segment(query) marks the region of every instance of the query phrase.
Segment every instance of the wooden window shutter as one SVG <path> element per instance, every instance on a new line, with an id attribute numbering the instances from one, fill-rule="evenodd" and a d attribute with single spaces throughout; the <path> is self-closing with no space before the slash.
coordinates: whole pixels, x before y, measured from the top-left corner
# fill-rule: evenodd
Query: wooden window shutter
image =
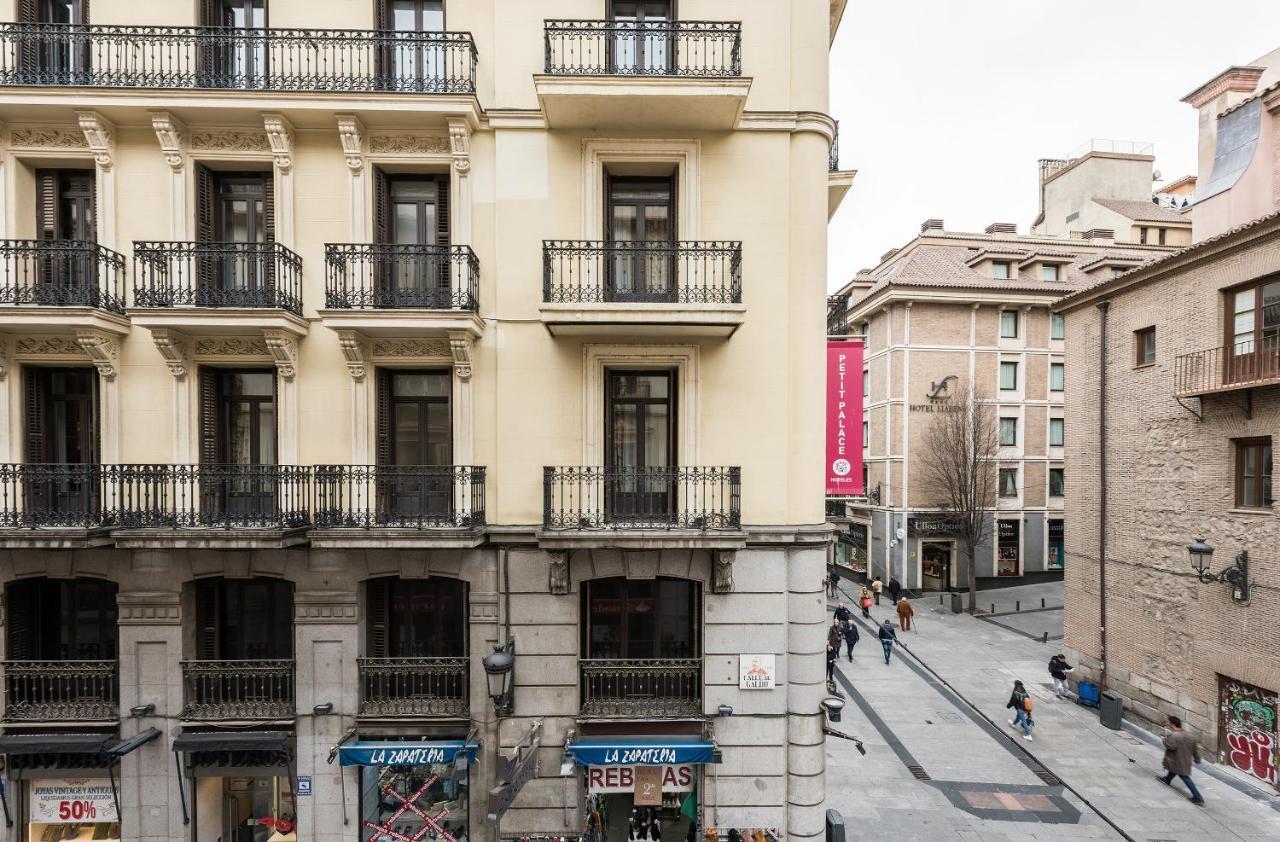
<path id="1" fill-rule="evenodd" d="M 40 464 L 46 461 L 47 456 L 46 437 L 47 411 L 46 386 L 47 377 L 45 369 L 26 367 L 23 371 L 24 395 L 24 460 L 28 463 Z"/>
<path id="2" fill-rule="evenodd" d="M 201 660 L 216 660 L 221 656 L 220 635 L 220 614 L 223 579 L 202 579 L 195 582 L 196 592 L 196 659 Z"/>
<path id="3" fill-rule="evenodd" d="M 80 0 L 78 23 L 82 25 L 87 25 L 91 23 L 90 8 L 90 0 Z"/>
<path id="4" fill-rule="evenodd" d="M 379 31 L 384 31 L 388 30 L 389 26 L 387 11 L 388 0 L 373 0 L 373 4 L 374 28 Z"/>
<path id="5" fill-rule="evenodd" d="M 59 173 L 55 170 L 42 169 L 36 171 L 37 201 L 37 237 L 41 240 L 58 240 L 58 201 Z"/>
<path id="6" fill-rule="evenodd" d="M 378 368 L 376 382 L 376 465 L 393 465 L 390 396 L 392 371 Z"/>
<path id="7" fill-rule="evenodd" d="M 386 173 L 379 168 L 374 168 L 374 243 L 379 244 L 388 244 L 392 242 L 391 229 L 391 217 L 390 184 Z"/>
<path id="8" fill-rule="evenodd" d="M 219 0 L 201 0 L 200 4 L 201 10 L 201 17 L 200 24 L 203 26 L 219 26 L 223 25 Z"/>
<path id="9" fill-rule="evenodd" d="M 39 17 L 38 4 L 37 0 L 19 0 L 17 7 L 18 23 L 35 23 L 40 22 Z"/>
<path id="10" fill-rule="evenodd" d="M 437 244 L 443 246 L 448 246 L 450 242 L 450 179 L 448 175 L 437 177 Z"/>
<path id="11" fill-rule="evenodd" d="M 263 176 L 263 182 L 265 237 L 266 241 L 273 243 L 276 239 L 275 214 L 274 173 Z"/>
<path id="12" fill-rule="evenodd" d="M 20 661 L 36 660 L 39 656 L 38 636 L 39 590 L 40 581 L 36 580 L 10 582 L 6 590 L 7 611 L 6 615 L 8 632 L 6 655 L 9 660 Z"/>
<path id="13" fill-rule="evenodd" d="M 197 164 L 195 168 L 196 217 L 196 240 L 202 242 L 212 242 L 216 240 L 215 197 L 215 186 L 213 174 L 207 167 Z"/>
<path id="14" fill-rule="evenodd" d="M 389 632 L 390 588 L 392 580 L 388 578 L 380 578 L 367 581 L 368 613 L 368 622 L 366 648 L 366 657 L 381 658 L 391 657 L 389 650 Z"/>
<path id="15" fill-rule="evenodd" d="M 219 370 L 201 367 L 199 374 L 199 457 L 201 464 L 216 464 L 220 462 L 219 409 Z"/>

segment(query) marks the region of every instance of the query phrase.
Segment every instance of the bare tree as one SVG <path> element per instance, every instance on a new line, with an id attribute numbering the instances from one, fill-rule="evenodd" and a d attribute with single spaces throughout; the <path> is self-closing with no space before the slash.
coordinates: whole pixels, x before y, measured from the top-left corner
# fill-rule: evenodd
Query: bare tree
<path id="1" fill-rule="evenodd" d="M 957 383 L 949 398 L 933 400 L 933 416 L 923 438 L 925 471 L 924 486 L 928 492 L 949 515 L 954 534 L 962 546 L 967 561 L 969 600 L 968 612 L 973 614 L 976 604 L 976 549 L 987 537 L 996 499 L 998 427 L 994 405 L 967 384 Z"/>

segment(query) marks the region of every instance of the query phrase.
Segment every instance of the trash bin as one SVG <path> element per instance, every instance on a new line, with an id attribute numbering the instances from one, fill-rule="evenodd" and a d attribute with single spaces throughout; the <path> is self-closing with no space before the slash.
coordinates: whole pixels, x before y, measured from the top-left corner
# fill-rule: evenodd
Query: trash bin
<path id="1" fill-rule="evenodd" d="M 956 614 L 963 613 L 964 609 L 964 594 L 953 592 L 951 595 L 951 612 Z"/>
<path id="2" fill-rule="evenodd" d="M 845 825 L 841 813 L 833 808 L 826 811 L 826 842 L 845 842 Z"/>
<path id="3" fill-rule="evenodd" d="M 1100 722 L 1103 726 L 1113 730 L 1120 730 L 1122 726 L 1123 713 L 1122 698 L 1114 692 L 1108 691 L 1102 694 L 1100 709 Z"/>

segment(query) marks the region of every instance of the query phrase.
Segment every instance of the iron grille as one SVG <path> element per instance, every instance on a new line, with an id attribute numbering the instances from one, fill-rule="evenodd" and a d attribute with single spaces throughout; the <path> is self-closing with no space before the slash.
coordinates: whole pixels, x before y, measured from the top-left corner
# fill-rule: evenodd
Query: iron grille
<path id="1" fill-rule="evenodd" d="M 545 72 L 549 75 L 584 76 L 592 75 L 727 78 L 742 76 L 741 24 L 736 22 L 573 20 L 547 20 L 545 24 Z"/>
<path id="2" fill-rule="evenodd" d="M 124 288 L 125 256 L 95 243 L 79 241 L 0 240 L 0 304 L 63 307 L 89 307 L 124 314 Z"/>
<path id="3" fill-rule="evenodd" d="M 167 527 L 201 527 L 278 529 L 301 528 L 310 524 L 309 507 L 311 468 L 303 466 L 216 464 L 195 465 L 116 465 L 118 524 L 130 528 Z"/>
<path id="4" fill-rule="evenodd" d="M 295 713 L 294 694 L 295 661 L 290 660 L 185 660 L 181 662 L 184 687 L 183 719 L 205 721 L 228 720 L 269 720 L 292 719 Z"/>
<path id="5" fill-rule="evenodd" d="M 1178 356 L 1175 361 L 1175 394 L 1179 396 L 1193 396 L 1216 392 L 1280 383 L 1280 334 L 1263 334 L 1261 340 L 1252 340 L 1208 349 Z"/>
<path id="6" fill-rule="evenodd" d="M 404 466 L 396 465 L 364 466 L 320 465 L 314 469 L 314 521 L 318 528 L 477 528 L 485 525 L 485 468 L 472 466 Z"/>
<path id="7" fill-rule="evenodd" d="M 31 463 L 31 464 L 0 464 L 0 528 L 62 528 L 87 529 L 111 525 L 115 516 L 108 505 L 117 476 L 111 467 L 94 464 Z"/>
<path id="8" fill-rule="evenodd" d="M 301 257 L 277 242 L 247 243 L 221 242 L 134 242 L 134 305 L 140 307 L 219 307 L 281 309 L 301 316 Z"/>
<path id="9" fill-rule="evenodd" d="M 619 717 L 657 717 L 696 716 L 702 714 L 702 661 L 698 659 L 580 659 L 582 716 Z"/>
<path id="10" fill-rule="evenodd" d="M 741 243 L 735 241 L 669 242 L 543 241 L 544 299 L 545 303 L 742 304 L 742 264 Z"/>
<path id="11" fill-rule="evenodd" d="M 447 246 L 380 244 L 326 244 L 326 307 L 332 309 L 397 309 L 478 310 L 479 260 L 470 246 Z"/>
<path id="12" fill-rule="evenodd" d="M 740 528 L 741 469 L 737 467 L 668 467 L 646 468 L 578 467 L 544 467 L 544 529 L 604 529 L 673 528 L 706 530 Z"/>
<path id="13" fill-rule="evenodd" d="M 358 658 L 361 693 L 359 713 L 363 716 L 440 716 L 467 717 L 469 713 L 469 659 L 465 657 L 420 657 L 416 658 Z"/>
<path id="14" fill-rule="evenodd" d="M 0 663 L 4 677 L 4 722 L 60 722 L 114 721 L 119 717 L 117 661 L 71 661 L 5 661 Z"/>

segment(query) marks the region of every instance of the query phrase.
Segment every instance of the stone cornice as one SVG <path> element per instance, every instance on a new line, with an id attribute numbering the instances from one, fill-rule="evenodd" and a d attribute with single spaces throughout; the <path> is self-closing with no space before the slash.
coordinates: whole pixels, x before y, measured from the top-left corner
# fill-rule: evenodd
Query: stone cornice
<path id="1" fill-rule="evenodd" d="M 1254 66 L 1234 66 L 1227 69 L 1182 98 L 1182 102 L 1187 103 L 1196 108 L 1202 107 L 1223 93 L 1230 92 L 1252 93 L 1266 68 Z"/>

